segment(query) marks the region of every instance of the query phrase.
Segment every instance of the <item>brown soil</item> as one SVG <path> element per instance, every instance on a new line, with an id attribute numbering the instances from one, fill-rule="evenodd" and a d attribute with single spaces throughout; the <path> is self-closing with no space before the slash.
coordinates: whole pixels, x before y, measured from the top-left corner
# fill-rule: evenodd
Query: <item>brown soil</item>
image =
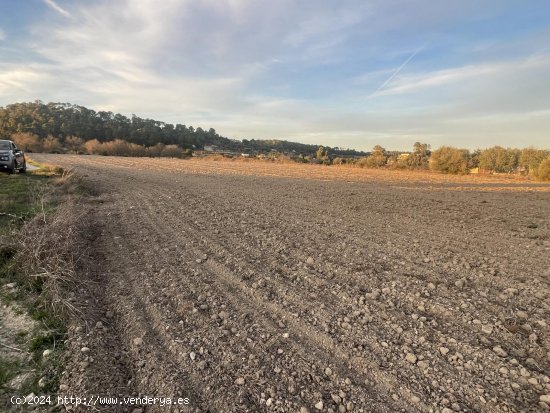
<path id="1" fill-rule="evenodd" d="M 71 330 L 72 357 L 61 385 L 66 394 L 179 396 L 191 399 L 188 407 L 145 406 L 142 411 L 279 412 L 317 411 L 330 412 L 516 412 L 545 410 L 545 395 L 550 394 L 550 185 L 500 178 L 466 177 L 252 162 L 220 162 L 49 155 L 35 155 L 35 160 L 77 169 L 99 192 L 88 217 L 95 230 L 87 235 L 93 245 L 89 288 L 79 293 L 87 324 Z M 112 405 L 97 410 L 118 411 Z M 119 407 L 119 411 L 133 411 L 134 407 Z"/>

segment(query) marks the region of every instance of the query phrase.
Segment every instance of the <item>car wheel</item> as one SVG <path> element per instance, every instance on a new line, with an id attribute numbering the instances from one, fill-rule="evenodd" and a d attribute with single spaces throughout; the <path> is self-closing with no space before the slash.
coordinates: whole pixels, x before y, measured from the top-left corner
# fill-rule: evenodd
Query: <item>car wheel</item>
<path id="1" fill-rule="evenodd" d="M 16 169 L 15 166 L 15 162 L 12 162 L 11 166 L 7 169 L 8 174 L 14 174 Z"/>

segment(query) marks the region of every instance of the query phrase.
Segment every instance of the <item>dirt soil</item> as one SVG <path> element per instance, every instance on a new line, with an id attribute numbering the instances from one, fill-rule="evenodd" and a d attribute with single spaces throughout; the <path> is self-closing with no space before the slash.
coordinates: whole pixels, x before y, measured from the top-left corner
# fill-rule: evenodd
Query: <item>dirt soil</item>
<path id="1" fill-rule="evenodd" d="M 219 162 L 60 155 L 34 155 L 35 160 L 76 169 L 98 192 L 90 212 L 92 256 L 88 287 L 78 293 L 85 323 L 71 327 L 71 358 L 62 381 L 62 394 L 176 396 L 190 398 L 188 406 L 96 406 L 94 411 L 301 412 L 531 412 L 548 410 L 550 395 L 550 185 L 502 178 L 448 177 L 439 175 L 252 162 Z"/>

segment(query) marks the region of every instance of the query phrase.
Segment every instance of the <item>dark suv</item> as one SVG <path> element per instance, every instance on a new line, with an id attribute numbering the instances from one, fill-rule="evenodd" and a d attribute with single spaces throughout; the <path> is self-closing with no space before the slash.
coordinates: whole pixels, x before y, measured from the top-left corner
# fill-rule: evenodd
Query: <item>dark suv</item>
<path id="1" fill-rule="evenodd" d="M 26 160 L 24 154 L 15 144 L 15 143 L 9 140 L 0 140 L 0 170 L 4 170 L 11 174 L 17 170 L 22 173 L 26 173 Z"/>

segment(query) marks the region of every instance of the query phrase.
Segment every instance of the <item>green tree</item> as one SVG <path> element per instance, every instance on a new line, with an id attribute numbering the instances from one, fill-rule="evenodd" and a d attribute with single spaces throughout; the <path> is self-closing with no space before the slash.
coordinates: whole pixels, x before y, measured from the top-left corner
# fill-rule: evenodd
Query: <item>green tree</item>
<path id="1" fill-rule="evenodd" d="M 469 171 L 468 165 L 469 159 L 469 151 L 465 149 L 461 149 L 445 146 L 432 152 L 429 163 L 430 169 L 432 170 L 449 174 L 467 174 Z"/>
<path id="2" fill-rule="evenodd" d="M 479 164 L 480 168 L 489 171 L 500 173 L 510 173 L 518 167 L 520 151 L 516 149 L 505 148 L 498 146 L 482 150 L 479 157 Z"/>
<path id="3" fill-rule="evenodd" d="M 363 165 L 370 168 L 377 168 L 385 166 L 387 162 L 387 156 L 385 148 L 379 145 L 373 146 L 373 148 L 370 156 L 366 157 L 364 161 L 363 160 Z"/>
<path id="4" fill-rule="evenodd" d="M 324 160 L 328 158 L 328 153 L 327 149 L 323 146 L 319 146 L 319 147 L 316 152 L 316 158 L 320 160 Z"/>
<path id="5" fill-rule="evenodd" d="M 116 138 L 139 145 L 151 147 L 159 143 L 166 145 L 177 145 L 183 148 L 191 149 L 202 148 L 206 144 L 214 144 L 224 149 L 239 152 L 259 152 L 268 153 L 272 149 L 285 154 L 294 153 L 314 156 L 319 146 L 280 140 L 252 140 L 241 141 L 220 136 L 213 128 L 206 129 L 201 127 L 195 128 L 181 124 L 174 125 L 150 119 L 144 119 L 134 115 L 130 117 L 106 111 L 95 111 L 81 106 L 64 103 L 45 103 L 38 101 L 25 103 L 16 103 L 0 108 L 0 136 L 10 136 L 17 133 L 29 133 L 37 136 L 41 140 L 50 135 L 58 138 L 63 142 L 69 135 L 78 136 L 85 141 L 96 140 L 101 143 L 112 141 Z M 352 155 L 367 155 L 364 152 L 341 148 L 326 148 L 329 153 L 337 156 Z"/>
<path id="6" fill-rule="evenodd" d="M 374 146 L 371 153 L 373 156 L 380 157 L 385 157 L 386 155 L 386 149 L 384 148 L 380 145 L 375 145 L 377 146 Z"/>
<path id="7" fill-rule="evenodd" d="M 410 168 L 415 169 L 427 169 L 428 167 L 430 155 L 430 148 L 429 144 L 417 142 L 415 142 L 413 147 L 413 151 L 407 160 L 407 164 Z"/>
<path id="8" fill-rule="evenodd" d="M 549 156 L 543 160 L 540 164 L 538 168 L 537 178 L 540 180 L 545 181 L 550 181 L 550 156 Z"/>
<path id="9" fill-rule="evenodd" d="M 479 149 L 474 150 L 476 151 L 471 152 L 469 157 L 468 164 L 468 168 L 470 169 L 479 167 L 479 160 L 481 152 L 481 150 Z"/>
<path id="10" fill-rule="evenodd" d="M 539 166 L 544 159 L 550 155 L 549 151 L 532 148 L 526 148 L 521 151 L 519 161 L 519 165 L 525 168 L 528 174 L 536 176 L 538 174 L 538 170 Z"/>

